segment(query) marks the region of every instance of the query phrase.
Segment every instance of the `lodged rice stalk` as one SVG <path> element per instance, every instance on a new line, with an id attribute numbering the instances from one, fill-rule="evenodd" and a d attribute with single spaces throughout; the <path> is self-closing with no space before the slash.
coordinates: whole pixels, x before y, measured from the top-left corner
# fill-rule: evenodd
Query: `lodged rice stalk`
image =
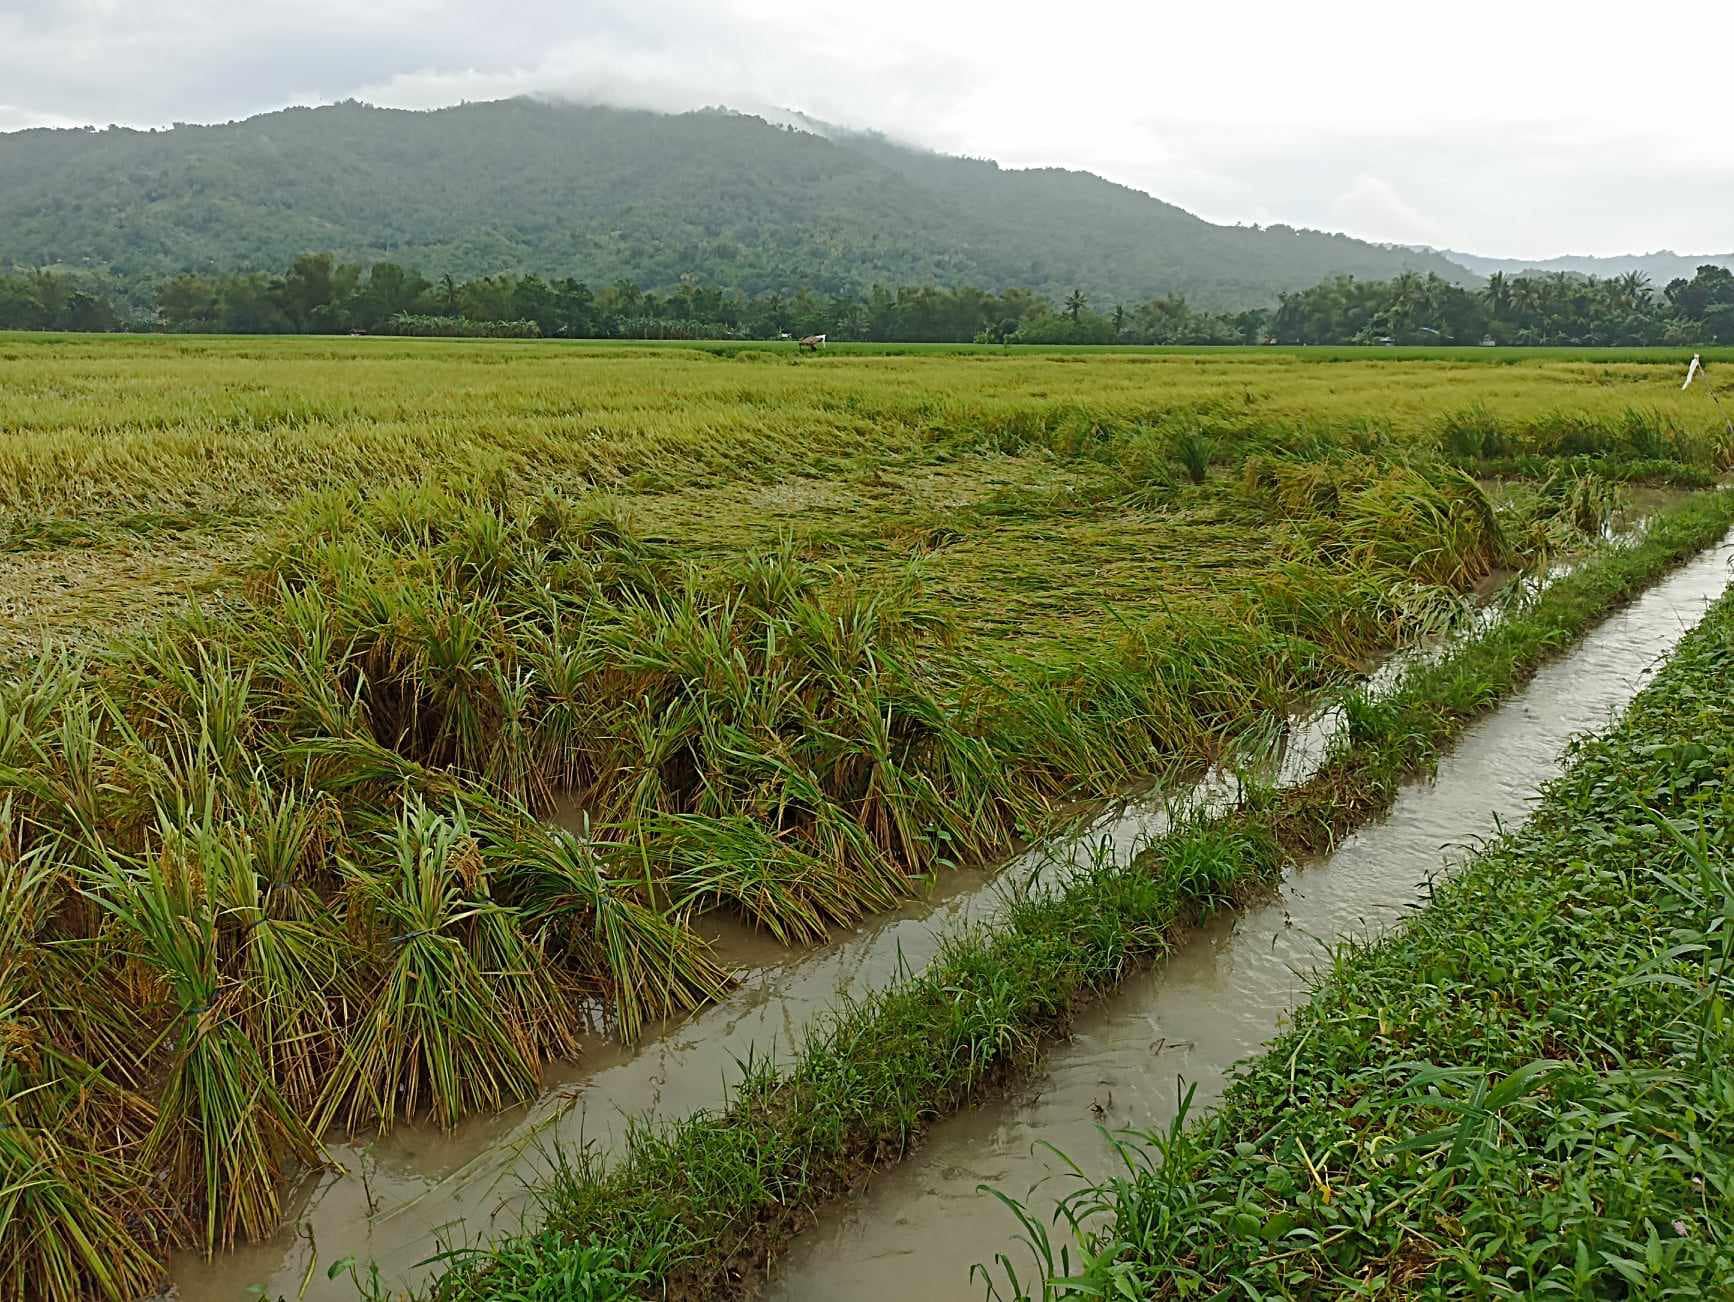
<path id="1" fill-rule="evenodd" d="M 79 1022 L 100 1011 L 111 1020 L 104 1032 L 124 1038 L 128 1029 L 122 1007 L 105 999 L 112 992 L 98 973 L 81 971 L 77 958 L 69 962 L 63 942 L 46 942 L 47 919 L 66 883 L 48 845 L 19 854 L 11 802 L 0 807 L 0 1300 L 62 1302 L 94 1296 L 122 1302 L 151 1291 L 158 1274 L 157 1255 L 176 1218 L 147 1172 L 136 1163 L 133 1147 L 152 1115 L 147 1101 L 95 1070 L 79 1051 L 89 1041 Z M 65 1001 L 88 990 L 89 1005 L 70 1009 Z"/>
<path id="2" fill-rule="evenodd" d="M 1329 563 L 1350 568 L 1365 567 L 1414 582 L 1459 590 L 1470 586 L 1515 556 L 1504 522 L 1481 486 L 1463 471 L 1424 460 L 1388 466 L 1365 456 L 1352 455 L 1322 460 L 1296 460 L 1261 456 L 1248 459 L 1243 478 L 1245 495 L 1290 522 L 1295 540 Z"/>
<path id="3" fill-rule="evenodd" d="M 1493 514 L 1433 459 L 1433 443 L 1480 471 L 1556 453 L 1610 481 L 1726 467 L 1729 450 L 1674 398 L 1545 365 L 1511 393 L 1507 368 L 1409 367 L 1394 386 L 1392 364 L 1170 360 L 880 359 L 813 370 L 738 366 L 722 357 L 394 351 L 359 363 L 327 350 L 114 340 L 127 365 L 67 348 L 0 361 L 28 381 L 10 396 L 0 489 L 9 579 L 31 605 L 64 563 L 90 564 L 58 627 L 92 650 L 85 663 L 36 656 L 13 620 L 0 692 L 0 800 L 10 800 L 0 898 L 0 1298 L 148 1294 L 149 1259 L 275 1229 L 274 1188 L 320 1156 L 312 1140 L 326 1118 L 358 1128 L 422 1114 L 442 1121 L 525 1094 L 593 1022 L 629 1038 L 718 996 L 728 981 L 687 918 L 724 908 L 791 942 L 813 939 L 901 898 L 933 872 L 1001 855 L 1060 802 L 1121 789 L 1175 760 L 1198 761 L 1346 667 L 1448 618 L 1487 566 L 1528 559 L 1601 512 L 1599 489 Z M 1428 426 L 1437 411 L 1485 399 L 1457 435 Z M 582 832 L 543 822 L 557 807 L 584 815 Z M 582 421 L 569 400 L 574 365 L 585 377 Z M 196 579 L 205 608 L 171 617 Z"/>
<path id="4" fill-rule="evenodd" d="M 383 1129 L 400 1117 L 429 1112 L 447 1127 L 471 1109 L 496 1109 L 534 1093 L 544 1057 L 575 1055 L 581 1022 L 567 991 L 539 945 L 517 925 L 517 913 L 493 900 L 487 863 L 461 812 L 446 815 L 412 804 L 396 826 L 391 867 L 383 871 L 349 868 L 349 890 L 371 924 L 383 933 L 389 960 L 383 978 L 322 1098 L 320 1116 L 327 1120 L 341 1113 L 352 1127 L 373 1116 Z"/>
<path id="5" fill-rule="evenodd" d="M 635 1040 L 648 1019 L 673 1015 L 718 998 L 728 983 L 727 973 L 694 944 L 683 920 L 647 905 L 622 870 L 630 866 L 615 847 L 605 847 L 563 828 L 532 822 L 517 829 L 514 837 L 490 839 L 483 852 L 522 903 L 526 922 L 548 953 L 557 955 L 585 991 L 615 1011 L 622 1036 Z"/>
<path id="6" fill-rule="evenodd" d="M 152 851 L 126 862 L 112 857 L 91 869 L 89 890 L 127 935 L 128 953 L 160 991 L 169 1009 L 162 1037 L 168 1053 L 156 1120 L 138 1157 L 145 1166 L 165 1168 L 174 1187 L 188 1190 L 200 1220 L 198 1241 L 207 1253 L 245 1237 L 253 1240 L 275 1230 L 280 1218 L 279 1189 L 289 1171 L 323 1161 L 321 1146 L 306 1122 L 283 1098 L 241 1016 L 253 994 L 223 959 L 230 920 L 223 909 L 223 883 L 234 871 L 236 848 L 208 824 L 187 830 L 169 829 Z"/>
<path id="7" fill-rule="evenodd" d="M 444 1124 L 533 1095 L 549 1060 L 575 1055 L 583 1030 L 606 1023 L 626 1039 L 717 997 L 728 978 L 687 923 L 694 912 L 726 908 L 788 943 L 808 942 L 905 898 L 927 874 L 1000 856 L 1061 802 L 1224 751 L 1242 730 L 1423 623 L 1431 596 L 1453 597 L 1511 547 L 1505 522 L 1461 475 L 1347 454 L 1323 468 L 1275 457 L 1197 486 L 1199 510 L 1227 513 L 1255 501 L 1279 543 L 1256 584 L 1218 591 L 1215 566 L 1231 580 L 1250 530 L 1237 527 L 1198 565 L 1205 580 L 1118 619 L 1110 634 L 1039 657 L 975 657 L 933 613 L 919 565 L 873 581 L 790 540 L 707 568 L 635 531 L 609 498 L 503 506 L 488 486 L 461 496 L 423 487 L 309 497 L 262 548 L 233 607 L 193 614 L 112 648 L 90 666 L 44 664 L 0 686 L 0 775 L 12 796 L 19 855 L 47 855 L 79 890 L 58 892 L 33 969 L 78 993 L 6 1002 L 54 1025 L 64 1090 L 7 1085 L 17 1113 L 96 1098 L 89 1122 L 51 1124 L 69 1217 L 103 1214 L 147 1256 L 184 1241 L 206 1250 L 275 1230 L 286 1179 L 323 1159 L 316 1137 L 331 1123 L 359 1129 L 422 1115 Z M 55 1272 L 83 1280 L 98 1267 L 63 1251 Z M 582 832 L 544 821 L 559 808 L 582 814 Z M 17 1153 L 47 1152 L 23 1119 Z M 137 1186 L 131 1201 L 102 1196 L 109 1180 Z M 1167 509 L 1133 493 L 1115 510 Z"/>

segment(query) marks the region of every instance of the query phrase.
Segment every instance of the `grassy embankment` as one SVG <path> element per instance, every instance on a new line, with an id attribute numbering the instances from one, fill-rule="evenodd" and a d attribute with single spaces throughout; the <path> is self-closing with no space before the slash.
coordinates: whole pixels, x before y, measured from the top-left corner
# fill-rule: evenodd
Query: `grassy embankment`
<path id="1" fill-rule="evenodd" d="M 285 1176 L 319 1160 L 323 1130 L 491 1109 L 535 1093 L 541 1067 L 596 1021 L 623 1033 L 716 996 L 726 980 L 685 924 L 693 910 L 725 908 L 796 941 L 899 899 L 949 863 L 996 859 L 1067 801 L 1211 758 L 1234 733 L 1435 626 L 1489 573 L 1578 545 L 1607 513 L 1606 470 L 1701 478 L 1728 463 L 1728 446 L 1663 395 L 1659 370 L 1535 372 L 1478 386 L 1474 420 L 1436 418 L 1412 404 L 1401 427 L 1344 415 L 1390 388 L 1326 368 L 1282 372 L 1262 399 L 1244 373 L 1055 361 L 869 359 L 755 368 L 712 357 L 311 341 L 227 343 L 85 340 L 56 352 L 7 343 L 6 539 L 14 580 L 78 557 L 98 573 L 117 555 L 220 557 L 202 610 L 180 615 L 175 586 L 72 584 L 65 626 L 98 652 L 87 661 L 29 660 L 0 687 L 0 832 L 10 929 L 0 941 L 0 1157 L 0 1296 L 58 1297 L 146 1290 L 169 1246 L 214 1247 L 273 1229 Z M 1505 425 L 1555 459 L 1596 438 L 1602 454 L 1494 503 L 1449 464 L 1451 439 L 1506 399 Z M 540 821 L 559 796 L 583 806 L 588 833 L 561 832 Z M 1202 877 L 1176 887 L 1176 909 L 1215 888 Z"/>
<path id="2" fill-rule="evenodd" d="M 442 1299 L 729 1295 L 741 1291 L 822 1201 L 845 1194 L 862 1172 L 906 1153 L 925 1125 L 1029 1064 L 1079 1004 L 1112 988 L 1132 967 L 1159 959 L 1182 926 L 1269 885 L 1286 854 L 1310 853 L 1389 804 L 1402 777 L 1428 765 L 1467 722 L 1500 702 L 1545 659 L 1681 559 L 1719 537 L 1734 517 L 1734 498 L 1722 493 L 1666 516 L 1635 548 L 1604 550 L 1520 611 L 1432 664 L 1416 666 L 1387 695 L 1350 698 L 1350 741 L 1305 785 L 1260 796 L 1229 817 L 1183 827 L 1126 864 L 1102 863 L 1061 885 L 1022 896 L 993 925 L 961 932 L 931 968 L 840 1012 L 814 1033 L 789 1065 L 755 1064 L 724 1111 L 632 1133 L 623 1159 L 606 1165 L 575 1154 L 542 1191 L 543 1228 L 489 1249 L 458 1254 L 432 1293 Z"/>
<path id="3" fill-rule="evenodd" d="M 1734 596 L 1722 598 L 1612 731 L 1581 743 L 1527 826 L 1484 849 L 1407 926 L 1380 942 L 1346 945 L 1288 1031 L 1241 1071 L 1215 1112 L 1123 1144 L 1131 1175 L 1078 1191 L 1067 1206 L 1079 1240 L 1062 1263 L 1050 1257 L 1041 1297 L 1390 1296 L 1726 1297 L 1734 1294 L 1734 1066 Z"/>

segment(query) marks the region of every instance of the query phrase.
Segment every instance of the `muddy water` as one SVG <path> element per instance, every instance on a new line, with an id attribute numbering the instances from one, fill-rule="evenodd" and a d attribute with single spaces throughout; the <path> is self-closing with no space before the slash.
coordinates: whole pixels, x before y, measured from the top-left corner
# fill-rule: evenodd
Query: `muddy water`
<path id="1" fill-rule="evenodd" d="M 999 870 L 950 873 L 925 897 L 811 949 L 788 949 L 741 926 L 709 920 L 720 957 L 736 970 L 741 984 L 723 1004 L 658 1028 L 631 1050 L 598 1036 L 578 1062 L 550 1068 L 543 1096 L 526 1107 L 468 1120 L 451 1133 L 409 1124 L 369 1141 L 332 1144 L 330 1154 L 341 1169 L 311 1177 L 287 1199 L 286 1226 L 275 1237 L 207 1261 L 185 1253 L 171 1261 L 171 1275 L 185 1302 L 231 1302 L 262 1286 L 266 1296 L 296 1298 L 313 1264 L 307 1299 L 352 1299 L 352 1287 L 325 1280 L 324 1264 L 346 1257 L 378 1263 L 386 1285 L 399 1288 L 427 1275 L 418 1265 L 448 1245 L 469 1243 L 518 1228 L 529 1204 L 524 1190 L 546 1171 L 549 1151 L 590 1146 L 603 1153 L 614 1151 L 628 1117 L 677 1117 L 722 1103 L 743 1059 L 787 1051 L 818 1017 L 844 1000 L 887 984 L 901 967 L 920 969 L 937 953 L 941 939 L 964 920 L 991 913 L 1001 899 L 997 883 L 1060 876 L 1103 852 L 1123 856 L 1168 827 L 1169 811 L 1159 796 L 1121 807 Z M 1328 709 L 1291 727 L 1261 760 L 1261 778 L 1283 784 L 1303 781 L 1317 766 L 1343 721 L 1340 710 Z M 1188 808 L 1231 803 L 1238 783 L 1219 771 L 1184 793 Z"/>
<path id="2" fill-rule="evenodd" d="M 206 1261 L 186 1253 L 171 1261 L 171 1276 L 185 1302 L 236 1302 L 258 1284 L 269 1298 L 298 1298 L 302 1279 L 316 1258 L 307 1299 L 354 1299 L 353 1286 L 326 1280 L 325 1264 L 347 1257 L 377 1262 L 387 1285 L 400 1288 L 427 1274 L 416 1266 L 446 1245 L 469 1243 L 519 1227 L 528 1205 L 525 1187 L 546 1170 L 549 1151 L 593 1145 L 600 1152 L 614 1151 L 628 1117 L 678 1117 L 722 1103 L 743 1059 L 787 1051 L 825 1010 L 891 982 L 901 966 L 918 970 L 934 956 L 942 938 L 965 920 L 998 907 L 998 872 L 949 872 L 929 894 L 893 914 L 877 917 L 819 947 L 794 951 L 724 919 L 704 919 L 721 958 L 737 971 L 741 982 L 724 1003 L 658 1029 L 633 1050 L 598 1037 L 578 1062 L 550 1069 L 544 1095 L 528 1107 L 466 1121 L 451 1133 L 407 1124 L 369 1142 L 331 1145 L 331 1156 L 344 1170 L 312 1177 L 290 1199 L 286 1226 L 276 1237 Z M 1103 841 L 1122 855 L 1166 824 L 1161 803 L 1151 800 L 1114 811 L 1010 865 L 1006 881 L 1085 862 Z"/>
<path id="3" fill-rule="evenodd" d="M 1197 1086 L 1196 1107 L 1218 1097 L 1232 1063 L 1258 1050 L 1307 991 L 1308 976 L 1334 941 L 1377 933 L 1424 903 L 1432 883 L 1473 844 L 1525 819 L 1538 786 L 1559 771 L 1561 751 L 1572 736 L 1605 726 L 1731 578 L 1732 535 L 1593 632 L 1570 656 L 1544 669 L 1522 693 L 1470 731 L 1440 766 L 1434 781 L 1406 788 L 1388 817 L 1347 840 L 1332 856 L 1293 873 L 1270 904 L 1207 927 L 1163 966 L 1139 977 L 1082 1019 L 1072 1040 L 1050 1056 L 1041 1075 L 1006 1097 L 937 1125 L 919 1155 L 876 1178 L 861 1198 L 823 1217 L 776 1269 L 767 1295 L 788 1302 L 823 1299 L 924 1300 L 982 1296 L 969 1268 L 1006 1252 L 1026 1280 L 1033 1264 L 1006 1209 L 979 1188 L 988 1184 L 1020 1198 L 1044 1222 L 1072 1183 L 1050 1144 L 1093 1175 L 1107 1174 L 1113 1160 L 1100 1130 L 1163 1127 L 1175 1114 L 1181 1080 Z"/>

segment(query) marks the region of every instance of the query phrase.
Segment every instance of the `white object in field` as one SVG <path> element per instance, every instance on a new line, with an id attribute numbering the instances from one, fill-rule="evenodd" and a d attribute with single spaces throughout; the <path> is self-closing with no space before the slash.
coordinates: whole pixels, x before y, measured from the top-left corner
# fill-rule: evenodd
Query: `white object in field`
<path id="1" fill-rule="evenodd" d="M 1701 356 L 1695 353 L 1690 363 L 1687 376 L 1682 386 L 1682 390 L 1687 389 L 1702 369 Z"/>

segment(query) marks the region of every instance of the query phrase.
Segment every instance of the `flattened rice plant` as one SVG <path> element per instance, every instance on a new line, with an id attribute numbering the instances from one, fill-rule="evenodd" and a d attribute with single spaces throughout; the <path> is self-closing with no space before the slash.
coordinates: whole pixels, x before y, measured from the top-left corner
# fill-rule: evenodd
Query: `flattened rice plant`
<path id="1" fill-rule="evenodd" d="M 58 987 L 63 979 L 80 975 L 43 935 L 64 871 L 44 847 L 19 855 L 10 805 L 0 808 L 0 1298 L 8 1302 L 68 1302 L 94 1296 L 121 1302 L 152 1291 L 158 1277 L 157 1253 L 179 1222 L 144 1169 L 133 1160 L 139 1138 L 150 1125 L 151 1112 L 145 1100 L 103 1076 L 76 1052 L 82 1036 L 63 1019 L 65 999 L 76 998 L 82 986 Z M 90 1012 L 96 1012 L 108 992 L 97 973 L 92 975 Z M 124 1041 L 129 1027 L 106 1028 Z M 114 1005 L 109 1014 L 119 1020 L 124 1012 Z"/>

